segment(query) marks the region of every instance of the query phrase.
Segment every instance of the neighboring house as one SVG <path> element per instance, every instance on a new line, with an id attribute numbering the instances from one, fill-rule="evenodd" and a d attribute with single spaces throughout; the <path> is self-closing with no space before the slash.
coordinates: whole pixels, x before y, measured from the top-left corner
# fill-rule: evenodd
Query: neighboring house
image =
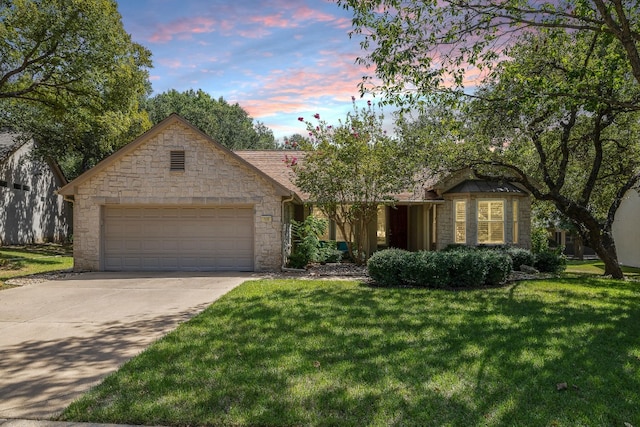
<path id="1" fill-rule="evenodd" d="M 253 271 L 277 270 L 284 265 L 290 245 L 289 222 L 293 219 L 301 220 L 309 214 L 308 197 L 293 185 L 291 171 L 284 161 L 285 151 L 231 151 L 217 143 L 175 113 L 61 189 L 60 193 L 74 202 L 74 265 L 77 270 L 220 270 Z M 457 175 L 427 190 L 399 195 L 399 203 L 393 207 L 381 207 L 378 223 L 384 224 L 378 236 L 380 247 L 392 246 L 412 249 L 440 249 L 451 243 L 517 244 L 529 248 L 530 200 L 526 192 L 510 184 L 497 185 L 471 180 L 468 174 Z M 375 223 L 371 231 L 372 241 L 377 242 Z"/>
<path id="2" fill-rule="evenodd" d="M 616 213 L 612 228 L 613 235 L 616 246 L 619 261 L 622 265 L 636 267 L 640 267 L 640 227 L 637 226 L 640 222 L 640 195 L 636 189 L 632 189 L 626 193 Z"/>
<path id="3" fill-rule="evenodd" d="M 71 207 L 64 201 L 62 196 L 56 195 L 56 190 L 67 183 L 59 167 L 53 162 L 40 161 L 32 156 L 34 145 L 33 140 L 25 140 L 12 133 L 2 131 L 0 138 L 0 245 L 6 245 L 64 241 L 68 238 L 71 225 Z"/>

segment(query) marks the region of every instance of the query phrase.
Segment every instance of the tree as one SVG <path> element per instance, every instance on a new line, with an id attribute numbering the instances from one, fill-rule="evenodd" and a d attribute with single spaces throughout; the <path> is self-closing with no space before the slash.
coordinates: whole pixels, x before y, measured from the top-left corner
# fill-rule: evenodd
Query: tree
<path id="1" fill-rule="evenodd" d="M 507 179 L 525 186 L 538 200 L 551 202 L 574 226 L 581 238 L 595 251 L 605 264 L 605 273 L 623 279 L 611 230 L 615 214 L 626 191 L 638 184 L 640 177 L 637 162 L 640 151 L 640 121 L 636 99 L 640 99 L 640 87 L 632 77 L 622 47 L 606 34 L 590 34 L 581 32 L 543 33 L 521 36 L 520 43 L 505 52 L 510 58 L 495 66 L 494 72 L 465 104 L 464 109 L 457 117 L 452 132 L 458 140 L 443 147 L 429 146 L 430 151 L 439 151 L 445 168 L 472 166 L 479 177 L 494 180 Z"/>
<path id="2" fill-rule="evenodd" d="M 636 3 L 619 0 L 573 0 L 533 2 L 526 0 L 508 0 L 501 2 L 454 0 L 434 2 L 383 0 L 369 2 L 338 0 L 339 4 L 354 11 L 354 33 L 364 35 L 362 47 L 370 50 L 359 62 L 376 66 L 376 75 L 381 81 L 372 88 L 387 93 L 387 101 L 411 108 L 437 103 L 443 106 L 462 106 L 458 113 L 448 114 L 459 124 L 451 130 L 458 142 L 445 144 L 448 149 L 438 159 L 445 164 L 474 164 L 481 176 L 495 179 L 508 178 L 523 183 L 537 199 L 552 201 L 559 211 L 573 222 L 580 234 L 605 262 L 605 273 L 617 278 L 623 278 L 610 229 L 624 191 L 638 185 L 638 169 L 633 160 L 637 158 L 637 112 L 639 108 L 640 62 L 638 47 L 640 40 L 640 8 Z M 482 86 L 482 91 L 472 93 L 468 86 Z M 374 80 L 370 78 L 363 83 L 362 90 Z"/>
<path id="3" fill-rule="evenodd" d="M 181 92 L 172 89 L 148 99 L 145 106 L 153 123 L 158 123 L 172 113 L 177 113 L 208 135 L 217 142 L 231 149 L 273 149 L 277 146 L 272 131 L 259 121 L 254 125 L 253 120 L 239 104 L 229 104 L 221 97 L 217 100 L 213 99 L 209 94 L 200 89 L 196 91 L 192 90 Z"/>
<path id="4" fill-rule="evenodd" d="M 364 65 L 375 65 L 375 74 L 381 80 L 379 84 L 368 75 L 361 88 L 379 90 L 389 95 L 390 101 L 412 106 L 435 93 L 460 95 L 471 85 L 478 83 L 503 55 L 504 50 L 517 43 L 519 35 L 544 30 L 557 33 L 575 32 L 610 37 L 621 48 L 629 69 L 636 82 L 640 84 L 640 8 L 637 3 L 620 0 L 563 0 L 559 1 L 505 0 L 500 2 L 476 0 L 445 0 L 434 2 L 415 0 L 336 0 L 338 4 L 353 11 L 354 34 L 364 36 L 360 46 L 368 53 L 357 60 Z"/>
<path id="5" fill-rule="evenodd" d="M 368 229 L 377 216 L 378 204 L 394 204 L 393 195 L 412 187 L 416 165 L 413 147 L 403 144 L 399 140 L 389 137 L 383 129 L 382 122 L 383 116 L 377 114 L 371 104 L 366 108 L 357 109 L 354 101 L 354 112 L 348 114 L 345 121 L 334 127 L 321 120 L 319 114 L 314 115 L 316 124 L 299 117 L 300 121 L 305 122 L 310 135 L 310 143 L 303 143 L 304 156 L 301 162 L 295 155 L 285 157 L 295 173 L 295 183 L 303 192 L 308 193 L 312 203 L 320 209 L 325 216 L 334 222 L 347 241 L 349 255 L 359 264 L 366 262 L 369 254 Z"/>
<path id="6" fill-rule="evenodd" d="M 93 165 L 148 127 L 148 120 L 138 107 L 139 100 L 147 95 L 149 88 L 147 68 L 151 66 L 150 51 L 133 41 L 123 28 L 116 2 L 111 0 L 6 0 L 0 3 L 0 127 L 6 127 L 23 134 L 25 138 L 36 138 L 38 155 L 53 158 L 66 165 L 65 172 L 71 177 Z"/>

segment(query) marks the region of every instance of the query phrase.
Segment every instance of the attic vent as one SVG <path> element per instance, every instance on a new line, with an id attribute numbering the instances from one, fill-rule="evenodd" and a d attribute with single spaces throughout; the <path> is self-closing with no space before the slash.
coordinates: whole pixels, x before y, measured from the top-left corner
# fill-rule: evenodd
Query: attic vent
<path id="1" fill-rule="evenodd" d="M 185 171 L 185 151 L 170 151 L 170 171 Z"/>

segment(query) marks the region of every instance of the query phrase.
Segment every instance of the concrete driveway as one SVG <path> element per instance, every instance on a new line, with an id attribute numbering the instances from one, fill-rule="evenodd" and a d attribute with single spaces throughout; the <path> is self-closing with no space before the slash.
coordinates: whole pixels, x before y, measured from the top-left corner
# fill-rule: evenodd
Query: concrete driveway
<path id="1" fill-rule="evenodd" d="M 0 292 L 0 418 L 46 419 L 56 415 L 76 398 L 132 357 L 182 322 L 197 314 L 222 295 L 253 276 L 248 273 L 85 273 L 69 278 L 33 284 Z"/>

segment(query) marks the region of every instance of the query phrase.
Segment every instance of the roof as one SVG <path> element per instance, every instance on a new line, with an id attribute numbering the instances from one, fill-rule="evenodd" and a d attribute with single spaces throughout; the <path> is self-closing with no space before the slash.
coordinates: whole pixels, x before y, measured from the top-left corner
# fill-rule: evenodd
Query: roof
<path id="1" fill-rule="evenodd" d="M 511 193 L 526 194 L 523 190 L 508 182 L 497 182 L 478 180 L 470 180 L 468 179 L 448 190 L 444 193 Z"/>
<path id="2" fill-rule="evenodd" d="M 245 166 L 274 185 L 280 195 L 285 196 L 291 195 L 291 189 L 283 185 L 272 177 L 268 175 L 258 168 L 235 153 L 217 142 L 176 113 L 173 113 L 165 119 L 137 138 L 97 164 L 97 165 L 85 172 L 58 191 L 61 195 L 72 196 L 75 192 L 75 188 L 106 168 L 118 159 L 133 151 L 149 140 L 162 132 L 174 123 L 180 123 L 203 138 L 218 149 L 230 154 L 234 158 L 241 164 Z"/>
<path id="3" fill-rule="evenodd" d="M 10 155 L 27 142 L 27 140 L 23 138 L 19 138 L 17 134 L 8 132 L 2 132 L 0 135 L 0 163 L 4 162 Z"/>
<path id="4" fill-rule="evenodd" d="M 0 132 L 0 164 L 8 160 L 11 155 L 24 145 L 33 140 L 28 138 L 22 137 L 18 134 L 10 132 Z M 46 159 L 46 164 L 48 164 L 52 171 L 58 178 L 63 185 L 67 184 L 67 180 L 59 165 L 53 159 Z"/>
<path id="5" fill-rule="evenodd" d="M 290 158 L 295 157 L 299 159 L 303 158 L 305 153 L 301 151 L 281 150 L 239 150 L 234 153 L 286 188 L 295 193 L 303 199 L 307 199 L 308 195 L 303 192 L 295 185 L 293 171 L 286 161 L 286 155 Z"/>

